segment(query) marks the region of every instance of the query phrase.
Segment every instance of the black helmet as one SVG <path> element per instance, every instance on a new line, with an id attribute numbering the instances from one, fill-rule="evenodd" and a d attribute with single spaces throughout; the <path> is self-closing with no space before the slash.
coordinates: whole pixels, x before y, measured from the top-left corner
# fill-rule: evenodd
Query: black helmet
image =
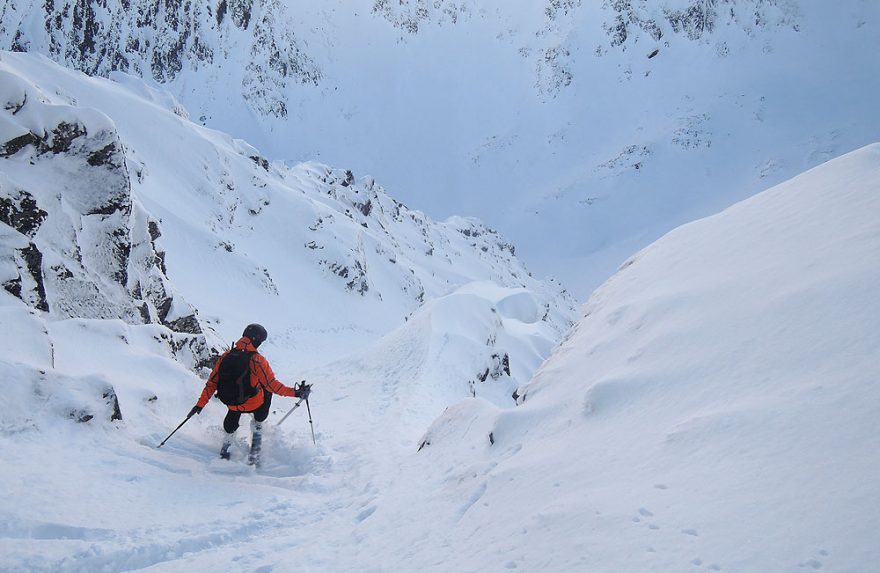
<path id="1" fill-rule="evenodd" d="M 242 336 L 246 337 L 250 340 L 254 347 L 259 347 L 261 343 L 265 341 L 267 337 L 267 331 L 262 325 L 254 323 L 248 325 L 244 330 Z"/>

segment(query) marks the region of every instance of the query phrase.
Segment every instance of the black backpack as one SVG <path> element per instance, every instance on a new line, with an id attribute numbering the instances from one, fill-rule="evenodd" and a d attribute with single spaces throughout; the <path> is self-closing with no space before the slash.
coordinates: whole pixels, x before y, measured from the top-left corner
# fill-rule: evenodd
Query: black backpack
<path id="1" fill-rule="evenodd" d="M 257 394 L 258 390 L 250 384 L 250 363 L 254 352 L 232 348 L 222 359 L 217 376 L 217 397 L 228 406 L 239 406 Z"/>

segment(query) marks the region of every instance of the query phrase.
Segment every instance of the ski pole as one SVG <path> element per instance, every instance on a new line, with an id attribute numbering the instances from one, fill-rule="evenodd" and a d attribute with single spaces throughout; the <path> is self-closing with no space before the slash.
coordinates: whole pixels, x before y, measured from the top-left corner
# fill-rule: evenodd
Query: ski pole
<path id="1" fill-rule="evenodd" d="M 312 417 L 310 410 L 309 402 L 307 398 L 306 399 L 307 411 L 308 411 L 310 427 L 314 445 L 316 445 L 316 441 L 315 437 L 313 424 Z"/>
<path id="2" fill-rule="evenodd" d="M 157 449 L 166 443 L 174 434 L 192 417 L 193 413 L 190 413 L 157 447 Z"/>
<path id="3" fill-rule="evenodd" d="M 279 425 L 285 421 L 290 414 L 300 406 L 304 399 L 300 397 L 300 399 L 284 416 L 276 425 Z"/>

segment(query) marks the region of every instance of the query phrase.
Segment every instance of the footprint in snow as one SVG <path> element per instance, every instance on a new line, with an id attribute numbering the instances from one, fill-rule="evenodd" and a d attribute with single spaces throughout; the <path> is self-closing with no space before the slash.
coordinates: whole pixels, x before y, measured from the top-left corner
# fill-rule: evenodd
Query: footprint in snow
<path id="1" fill-rule="evenodd" d="M 691 564 L 698 567 L 702 566 L 704 562 L 701 558 L 697 557 L 691 560 Z M 721 571 L 721 566 L 714 563 L 707 566 L 708 571 Z"/>
<path id="2" fill-rule="evenodd" d="M 356 523 L 360 523 L 364 521 L 368 518 L 373 515 L 377 508 L 374 506 L 370 506 L 359 512 L 355 519 Z"/>
<path id="3" fill-rule="evenodd" d="M 641 523 L 644 518 L 650 518 L 654 517 L 653 512 L 643 507 L 642 507 L 637 510 L 638 515 L 636 515 L 631 518 L 632 522 L 637 523 Z M 655 530 L 659 529 L 659 526 L 653 523 L 649 523 L 648 526 L 649 529 Z"/>
<path id="4" fill-rule="evenodd" d="M 798 564 L 802 568 L 810 568 L 816 570 L 823 568 L 823 562 L 818 559 L 814 557 Z M 822 549 L 816 552 L 818 555 L 824 558 L 829 556 L 829 551 Z"/>

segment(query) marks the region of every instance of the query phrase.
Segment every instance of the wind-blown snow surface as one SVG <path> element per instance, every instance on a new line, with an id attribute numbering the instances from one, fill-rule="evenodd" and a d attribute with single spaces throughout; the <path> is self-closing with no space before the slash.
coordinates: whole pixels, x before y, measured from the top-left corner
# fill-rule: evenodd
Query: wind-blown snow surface
<path id="1" fill-rule="evenodd" d="M 880 316 L 880 146 L 876 144 L 833 161 L 716 215 L 677 229 L 629 260 L 586 304 L 582 320 L 527 387 L 525 405 L 502 413 L 476 401 L 458 406 L 434 426 L 432 445 L 413 466 L 429 474 L 429 468 L 450 468 L 425 486 L 438 511 L 432 514 L 436 535 L 452 524 L 447 570 L 486 570 L 507 564 L 527 570 L 568 571 L 732 571 L 875 570 L 880 556 L 875 533 L 880 525 L 880 434 L 875 430 L 880 408 L 877 323 Z"/>
<path id="2" fill-rule="evenodd" d="M 149 355 L 153 325 L 129 326 L 117 321 L 46 321 L 22 304 L 4 307 L 3 373 L 12 394 L 2 415 L 3 489 L 0 568 L 12 571 L 179 570 L 316 571 L 736 571 L 871 570 L 880 560 L 874 534 L 880 524 L 877 364 L 880 267 L 880 144 L 830 162 L 713 217 L 680 228 L 632 258 L 586 305 L 583 319 L 527 387 L 521 406 L 499 400 L 492 377 L 472 385 L 462 376 L 492 357 L 475 352 L 492 339 L 538 361 L 547 339 L 540 300 L 523 289 L 476 282 L 427 303 L 395 331 L 354 353 L 298 371 L 293 350 L 276 344 L 266 350 L 280 372 L 297 372 L 316 385 L 311 403 L 317 446 L 311 444 L 307 412 L 300 410 L 266 436 L 266 466 L 256 474 L 243 465 L 247 430 L 240 430 L 231 463 L 217 459 L 223 408 L 214 401 L 160 450 L 154 448 L 195 398 L 192 375 L 172 362 Z M 96 411 L 104 405 L 97 392 L 110 382 L 117 386 L 124 422 L 68 420 L 71 403 Z M 278 398 L 273 423 L 292 402 Z"/>

